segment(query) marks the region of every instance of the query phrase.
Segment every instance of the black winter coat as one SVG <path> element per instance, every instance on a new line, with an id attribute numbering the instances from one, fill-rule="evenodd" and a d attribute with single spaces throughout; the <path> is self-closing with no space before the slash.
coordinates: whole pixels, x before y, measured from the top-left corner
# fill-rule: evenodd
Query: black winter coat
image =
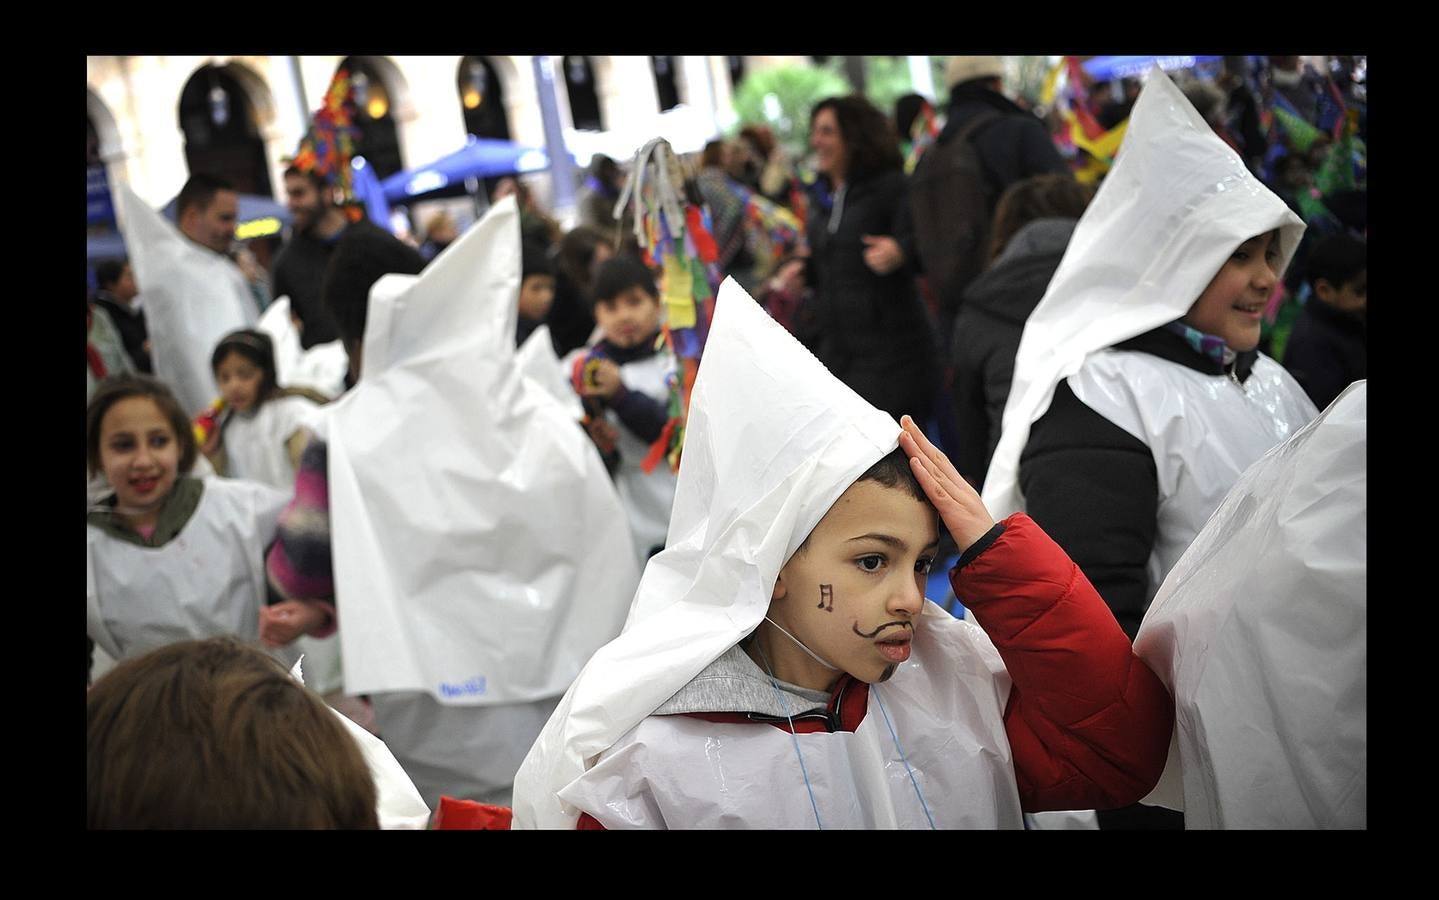
<path id="1" fill-rule="evenodd" d="M 958 471 L 981 485 L 1001 433 L 1002 418 L 1014 372 L 1015 358 L 1027 318 L 1038 304 L 1062 258 L 1077 221 L 1073 219 L 1050 218 L 1033 221 L 1019 230 L 1010 240 L 1003 253 L 969 285 L 957 318 L 952 341 L 954 370 L 952 388 L 958 444 L 950 455 Z"/>
<path id="2" fill-rule="evenodd" d="M 1313 297 L 1305 305 L 1297 318 L 1285 349 L 1283 365 L 1305 390 L 1318 409 L 1323 410 L 1352 382 L 1367 377 L 1367 327 L 1364 315 L 1341 311 Z"/>
<path id="3" fill-rule="evenodd" d="M 897 416 L 908 413 L 921 422 L 930 414 L 939 378 L 935 333 L 914 285 L 915 248 L 905 177 L 898 169 L 877 173 L 848 185 L 829 209 L 821 200 L 812 204 L 808 224 L 814 294 L 810 319 L 802 336 L 829 370 L 876 407 Z M 890 235 L 904 251 L 905 263 L 889 275 L 877 275 L 865 265 L 863 235 Z"/>

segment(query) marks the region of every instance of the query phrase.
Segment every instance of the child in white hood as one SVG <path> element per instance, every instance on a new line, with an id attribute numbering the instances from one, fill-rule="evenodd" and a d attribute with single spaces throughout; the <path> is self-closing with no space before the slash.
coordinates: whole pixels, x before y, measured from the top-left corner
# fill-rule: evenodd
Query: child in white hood
<path id="1" fill-rule="evenodd" d="M 1023 509 L 1044 527 L 1086 573 L 1131 639 L 1161 582 L 1243 471 L 1317 413 L 1297 383 L 1277 363 L 1257 352 L 1262 309 L 1302 236 L 1304 225 L 1277 196 L 1261 185 L 1162 72 L 1155 68 L 1135 105 L 1119 160 L 1081 219 L 1049 288 L 1024 329 L 1000 439 L 984 488 L 985 503 L 999 515 Z"/>
<path id="2" fill-rule="evenodd" d="M 593 655 L 533 747 L 516 780 L 515 827 L 599 828 L 1020 828 L 1023 811 L 1131 804 L 1157 780 L 1172 724 L 1171 702 L 1154 675 L 1134 657 L 1129 643 L 1082 574 L 1026 515 L 995 524 L 971 488 L 907 416 L 902 428 L 833 376 L 730 280 L 723 286 L 693 397 L 669 544 L 649 562 L 623 634 Z M 989 632 L 946 614 L 921 594 L 938 539 L 941 518 L 964 551 L 951 576 L 957 594 Z"/>

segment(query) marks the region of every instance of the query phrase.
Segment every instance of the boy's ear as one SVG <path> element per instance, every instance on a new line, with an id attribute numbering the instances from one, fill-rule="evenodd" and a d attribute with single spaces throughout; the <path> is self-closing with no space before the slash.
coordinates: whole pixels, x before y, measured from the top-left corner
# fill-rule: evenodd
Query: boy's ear
<path id="1" fill-rule="evenodd" d="M 1315 295 L 1322 301 L 1328 303 L 1332 302 L 1338 290 L 1325 278 L 1321 277 L 1312 282 Z"/>
<path id="2" fill-rule="evenodd" d="M 783 599 L 787 594 L 787 588 L 783 580 L 783 572 L 777 578 L 772 593 L 771 602 L 777 601 Z"/>

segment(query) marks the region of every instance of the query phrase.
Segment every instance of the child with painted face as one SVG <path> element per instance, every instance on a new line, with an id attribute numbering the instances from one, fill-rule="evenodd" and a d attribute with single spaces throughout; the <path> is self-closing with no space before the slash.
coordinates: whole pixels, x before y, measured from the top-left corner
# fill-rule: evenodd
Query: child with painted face
<path id="1" fill-rule="evenodd" d="M 263 558 L 287 494 L 257 483 L 190 476 L 198 455 L 190 425 L 175 396 L 164 384 L 148 376 L 128 375 L 109 379 L 100 385 L 87 410 L 87 460 L 91 476 L 103 473 L 111 492 L 90 506 L 87 515 L 87 627 L 89 639 L 118 661 L 179 640 L 229 635 L 256 642 L 259 610 L 266 600 Z"/>
<path id="2" fill-rule="evenodd" d="M 1154 786 L 1164 765 L 1173 707 L 1159 680 L 1137 658 L 1103 602 L 1068 557 L 1025 515 L 995 524 L 974 491 L 906 415 L 902 427 L 838 380 L 730 280 L 722 287 L 693 398 L 668 545 L 649 561 L 623 633 L 591 658 L 532 748 L 516 779 L 514 826 L 568 828 L 1021 828 L 1023 811 L 1131 804 Z M 955 619 L 923 596 L 924 579 L 934 559 L 941 520 L 963 550 L 950 581 L 979 623 Z"/>
<path id="3" fill-rule="evenodd" d="M 226 409 L 202 449 L 218 474 L 257 481 L 285 491 L 293 487 L 301 454 L 311 435 L 307 429 L 322 396 L 311 391 L 280 387 L 277 382 L 273 343 L 269 335 L 255 329 L 242 329 L 226 335 L 215 348 L 210 363 Z"/>

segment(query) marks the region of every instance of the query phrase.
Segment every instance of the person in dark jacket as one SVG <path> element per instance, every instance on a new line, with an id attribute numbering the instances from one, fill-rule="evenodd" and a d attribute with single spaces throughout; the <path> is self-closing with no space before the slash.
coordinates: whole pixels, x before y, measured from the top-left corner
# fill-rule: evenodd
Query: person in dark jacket
<path id="1" fill-rule="evenodd" d="M 957 469 L 975 484 L 981 486 L 991 456 L 1000 439 L 1002 418 L 1013 374 L 1015 357 L 1028 315 L 1037 306 L 1062 258 L 1077 221 L 1088 203 L 1089 191 L 1069 176 L 1049 174 L 1024 179 L 1006 190 L 998 205 L 992 230 L 990 267 L 970 284 L 956 322 L 953 350 L 954 372 L 952 386 L 957 440 L 953 455 Z"/>
<path id="2" fill-rule="evenodd" d="M 97 265 L 96 277 L 99 288 L 95 298 L 96 304 L 106 311 L 120 336 L 125 350 L 139 373 L 152 374 L 150 346 L 144 312 L 134 304 L 138 289 L 128 260 L 108 260 Z"/>
<path id="3" fill-rule="evenodd" d="M 944 146 L 981 117 L 992 117 L 992 121 L 980 125 L 969 135 L 969 141 L 979 159 L 987 181 L 990 213 L 994 210 L 1003 191 L 1016 182 L 1034 175 L 1053 173 L 1072 177 L 1067 165 L 1055 146 L 1044 123 L 1002 94 L 1003 64 L 998 56 L 957 56 L 950 59 L 946 73 L 950 89 L 945 125 L 936 141 L 936 146 Z M 959 285 L 957 295 L 936 297 L 941 312 L 940 333 L 948 339 L 965 285 Z"/>
<path id="4" fill-rule="evenodd" d="M 908 413 L 923 421 L 929 417 L 938 379 L 937 350 L 933 331 L 913 284 L 915 252 L 907 190 L 896 134 L 885 115 L 860 95 L 826 99 L 814 107 L 811 117 L 811 142 L 819 175 L 816 198 L 807 225 L 815 287 L 813 332 L 799 336 L 832 372 L 872 404 L 896 417 Z"/>
<path id="5" fill-rule="evenodd" d="M 1286 348 L 1283 363 L 1320 410 L 1325 409 L 1351 382 L 1367 377 L 1367 244 L 1344 233 L 1326 237 L 1314 245 L 1308 261 L 1308 272 L 1312 294 L 1297 318 Z"/>

